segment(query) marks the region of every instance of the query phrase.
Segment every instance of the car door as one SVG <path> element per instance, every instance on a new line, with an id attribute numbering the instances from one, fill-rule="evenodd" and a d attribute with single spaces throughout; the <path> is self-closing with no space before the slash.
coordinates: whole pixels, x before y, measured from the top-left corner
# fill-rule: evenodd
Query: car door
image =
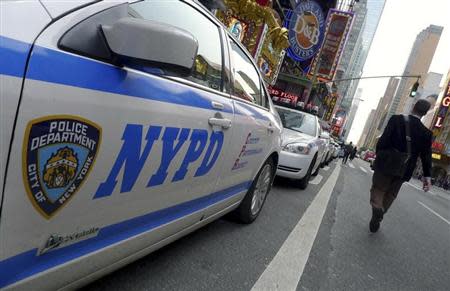
<path id="1" fill-rule="evenodd" d="M 233 141 L 230 147 L 230 158 L 227 165 L 223 168 L 225 172 L 221 177 L 219 182 L 221 186 L 230 185 L 237 182 L 250 184 L 264 162 L 271 153 L 271 151 L 280 147 L 280 125 L 279 121 L 275 120 L 275 115 L 266 91 L 262 83 L 262 79 L 250 56 L 237 41 L 229 37 L 228 39 L 232 72 L 231 84 L 232 96 L 235 109 L 235 118 L 233 124 Z"/>
<path id="2" fill-rule="evenodd" d="M 10 162 L 0 230 L 0 243 L 3 252 L 0 267 L 3 287 L 39 274 L 45 274 L 47 280 L 31 279 L 26 282 L 36 290 L 61 288 L 62 284 L 84 277 L 193 225 L 203 218 L 203 210 L 228 197 L 231 188 L 215 193 L 222 165 L 228 158 L 222 154 L 230 143 L 232 132 L 229 128 L 234 122 L 233 102 L 225 90 L 223 75 L 225 59 L 219 27 L 195 7 L 180 1 L 144 1 L 111 7 L 111 3 L 98 3 L 76 11 L 57 21 L 47 28 L 36 41 L 27 69 Z M 180 27 L 189 32 L 198 40 L 198 52 L 193 73 L 188 76 L 183 76 L 157 68 L 124 64 L 118 66 L 114 58 L 108 59 L 108 50 L 101 42 L 99 26 L 112 24 L 122 17 L 141 18 Z"/>

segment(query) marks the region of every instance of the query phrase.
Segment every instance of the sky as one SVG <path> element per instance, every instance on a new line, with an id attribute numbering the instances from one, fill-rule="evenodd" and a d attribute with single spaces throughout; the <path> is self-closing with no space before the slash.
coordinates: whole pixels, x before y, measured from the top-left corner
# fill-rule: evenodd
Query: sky
<path id="1" fill-rule="evenodd" d="M 386 4 L 376 33 L 363 70 L 363 76 L 396 75 L 402 74 L 415 39 L 419 32 L 432 24 L 445 27 L 431 65 L 429 71 L 444 74 L 444 79 L 450 68 L 450 0 L 386 0 Z M 367 118 L 371 110 L 376 108 L 379 100 L 383 96 L 389 79 L 360 80 L 358 87 L 363 89 L 362 96 L 363 102 L 361 102 L 347 140 L 357 143 L 362 132 Z"/>

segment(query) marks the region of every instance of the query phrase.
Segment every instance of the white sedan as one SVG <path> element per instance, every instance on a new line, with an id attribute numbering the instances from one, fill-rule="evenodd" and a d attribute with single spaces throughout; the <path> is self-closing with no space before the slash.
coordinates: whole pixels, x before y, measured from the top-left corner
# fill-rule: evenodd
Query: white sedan
<path id="1" fill-rule="evenodd" d="M 304 189 L 308 186 L 308 183 L 312 175 L 316 175 L 319 170 L 321 161 L 322 161 L 326 152 L 326 145 L 324 141 L 320 136 L 320 128 L 317 116 L 304 112 L 283 107 L 275 106 L 278 112 L 282 121 L 283 126 L 282 137 L 282 148 L 277 171 L 277 175 L 295 180 L 299 188 Z"/>

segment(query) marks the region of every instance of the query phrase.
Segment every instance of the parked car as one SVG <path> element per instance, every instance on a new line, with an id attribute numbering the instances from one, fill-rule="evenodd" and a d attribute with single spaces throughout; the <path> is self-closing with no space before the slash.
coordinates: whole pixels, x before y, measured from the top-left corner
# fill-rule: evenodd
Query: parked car
<path id="1" fill-rule="evenodd" d="M 363 160 L 368 161 L 371 159 L 374 159 L 376 155 L 375 152 L 371 151 L 372 150 L 368 150 L 364 152 L 363 155 Z"/>
<path id="2" fill-rule="evenodd" d="M 324 159 L 326 155 L 326 146 L 325 142 L 320 135 L 320 128 L 317 116 L 297 110 L 276 106 L 276 108 L 280 116 L 283 125 L 282 138 L 282 149 L 276 175 L 296 180 L 295 181 L 299 188 L 306 189 L 312 175 L 317 175 L 321 163 Z"/>
<path id="3" fill-rule="evenodd" d="M 321 164 L 322 167 L 328 165 L 329 163 L 333 158 L 334 147 L 332 143 L 332 140 L 330 136 L 329 132 L 322 130 L 320 137 L 325 143 L 325 150 L 326 152 L 324 156 L 323 160 Z"/>
<path id="4" fill-rule="evenodd" d="M 362 155 L 363 159 L 364 160 L 368 162 L 369 162 L 371 169 L 373 169 L 373 164 L 375 160 L 376 156 L 376 153 L 370 150 L 366 150 Z"/>
<path id="5" fill-rule="evenodd" d="M 2 1 L 0 24 L 0 94 L 2 98 L 0 185 L 4 191 L 0 193 L 0 289 L 29 290 L 73 290 L 143 256 L 232 211 L 241 222 L 250 223 L 257 217 L 263 206 L 277 168 L 281 146 L 281 121 L 269 98 L 263 79 L 253 58 L 214 16 L 195 1 L 119 1 L 60 1 L 56 6 L 49 1 Z"/>

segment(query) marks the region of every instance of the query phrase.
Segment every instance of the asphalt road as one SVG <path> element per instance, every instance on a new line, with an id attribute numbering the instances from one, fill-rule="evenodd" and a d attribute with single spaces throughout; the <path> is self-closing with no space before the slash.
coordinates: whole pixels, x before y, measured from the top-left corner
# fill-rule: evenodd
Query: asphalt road
<path id="1" fill-rule="evenodd" d="M 385 218 L 378 234 L 371 234 L 367 231 L 370 212 L 368 201 L 371 173 L 367 163 L 355 159 L 351 164 L 341 167 L 337 181 L 332 189 L 331 198 L 324 203 L 325 215 L 314 217 L 320 225 L 310 253 L 307 249 L 303 253 L 308 259 L 304 269 L 298 271 L 299 281 L 296 290 L 450 290 L 450 194 L 425 194 L 407 183 L 403 186 L 398 198 Z M 276 179 L 275 184 L 258 219 L 252 225 L 240 225 L 226 219 L 220 219 L 164 248 L 109 275 L 87 286 L 83 290 L 251 290 L 268 266 L 279 257 L 278 251 L 285 246 L 289 235 L 297 229 L 304 214 L 319 192 L 324 192 L 325 184 L 337 165 L 333 163 L 329 168 L 322 169 L 319 175 L 309 186 L 307 190 L 300 190 L 287 180 Z M 289 268 L 296 255 L 288 259 L 284 268 Z"/>

